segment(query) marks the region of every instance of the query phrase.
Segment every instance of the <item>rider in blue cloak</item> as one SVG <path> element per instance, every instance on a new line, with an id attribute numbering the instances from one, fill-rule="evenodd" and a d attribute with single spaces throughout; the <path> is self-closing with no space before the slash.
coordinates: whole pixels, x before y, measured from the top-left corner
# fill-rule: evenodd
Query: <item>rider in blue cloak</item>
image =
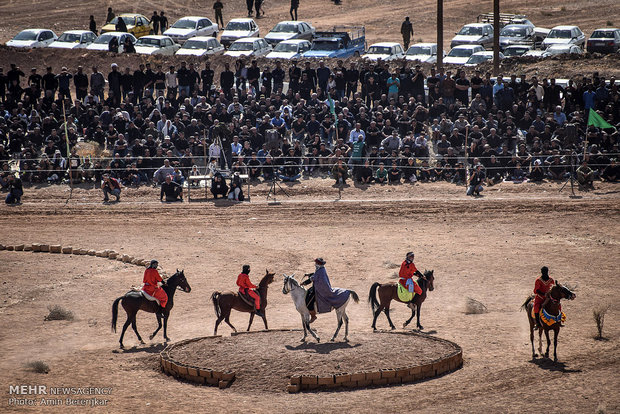
<path id="1" fill-rule="evenodd" d="M 310 278 L 302 283 L 302 285 L 313 283 L 313 287 L 308 291 L 308 296 L 313 296 L 307 304 L 311 317 L 310 323 L 316 320 L 316 313 L 328 313 L 334 308 L 340 308 L 349 299 L 350 293 L 348 290 L 337 288 L 332 288 L 330 281 L 325 268 L 326 261 L 318 257 L 315 261 L 315 272 L 310 274 L 305 274 Z"/>

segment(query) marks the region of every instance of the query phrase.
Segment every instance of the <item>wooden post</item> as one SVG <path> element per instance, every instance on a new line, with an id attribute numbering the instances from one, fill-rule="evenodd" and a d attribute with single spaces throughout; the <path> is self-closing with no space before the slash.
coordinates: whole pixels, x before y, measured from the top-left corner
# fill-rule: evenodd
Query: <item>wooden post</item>
<path id="1" fill-rule="evenodd" d="M 444 48 L 443 41 L 443 0 L 437 0 L 437 40 L 436 38 L 437 44 L 437 73 L 443 73 L 443 46 Z"/>
<path id="2" fill-rule="evenodd" d="M 493 72 L 494 76 L 498 76 L 499 72 L 499 49 L 500 17 L 500 0 L 493 0 L 494 8 L 494 18 L 493 29 L 494 33 L 493 48 Z"/>

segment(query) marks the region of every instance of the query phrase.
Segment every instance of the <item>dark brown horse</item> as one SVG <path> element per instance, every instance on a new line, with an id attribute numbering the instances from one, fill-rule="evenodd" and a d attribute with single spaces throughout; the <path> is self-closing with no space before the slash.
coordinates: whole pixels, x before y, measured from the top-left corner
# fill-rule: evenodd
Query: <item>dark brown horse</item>
<path id="1" fill-rule="evenodd" d="M 154 337 L 162 327 L 161 315 L 157 314 L 159 307 L 157 302 L 148 300 L 138 291 L 131 291 L 126 294 L 116 299 L 113 304 L 112 309 L 112 330 L 116 333 L 116 326 L 118 315 L 118 304 L 121 303 L 127 314 L 127 319 L 123 327 L 119 342 L 120 342 L 120 349 L 124 348 L 123 339 L 126 330 L 131 323 L 134 331 L 141 344 L 145 344 L 137 330 L 136 321 L 136 315 L 140 310 L 156 314 L 158 325 L 157 329 L 150 335 L 149 339 L 153 339 Z M 172 308 L 174 304 L 174 295 L 177 288 L 187 293 L 192 290 L 185 277 L 184 272 L 177 269 L 176 273 L 165 281 L 165 283 L 162 287 L 168 296 L 168 300 L 163 313 L 163 329 L 164 339 L 168 342 L 167 331 L 167 322 Z"/>
<path id="2" fill-rule="evenodd" d="M 543 317 L 541 314 L 541 326 L 538 327 L 539 333 L 539 352 L 542 357 L 542 332 L 545 332 L 547 342 L 547 346 L 545 354 L 545 358 L 549 357 L 550 338 L 549 333 L 550 329 L 554 331 L 554 362 L 557 362 L 557 340 L 561 326 L 562 320 L 562 315 L 560 303 L 560 299 L 572 300 L 577 296 L 567 288 L 556 282 L 549 292 L 549 299 L 542 308 L 550 318 L 544 317 L 554 323 L 550 325 L 542 321 Z M 535 296 L 531 295 L 522 305 L 522 309 L 526 310 L 530 328 L 530 337 L 532 349 L 532 359 L 534 360 L 537 355 L 534 346 L 534 330 L 535 320 L 532 316 L 532 312 Z"/>
<path id="3" fill-rule="evenodd" d="M 397 282 L 391 282 L 383 284 L 376 282 L 370 288 L 368 300 L 371 306 L 374 316 L 372 326 L 373 330 L 376 330 L 376 321 L 381 311 L 385 311 L 391 329 L 395 329 L 389 314 L 391 300 L 394 300 L 398 302 L 405 303 L 398 298 L 397 288 L 398 288 Z M 420 323 L 420 311 L 421 305 L 425 300 L 427 296 L 427 291 L 434 291 L 434 270 L 429 270 L 424 272 L 425 280 L 421 278 L 417 281 L 423 293 L 415 296 L 413 301 L 406 304 L 412 309 L 412 315 L 403 325 L 403 329 L 408 325 L 416 314 L 417 307 L 417 328 L 421 330 L 424 329 Z M 379 301 L 376 300 L 377 290 L 379 295 Z"/>
<path id="4" fill-rule="evenodd" d="M 255 312 L 255 307 L 249 304 L 241 298 L 237 292 L 219 292 L 217 291 L 212 294 L 212 299 L 217 319 L 215 323 L 214 335 L 217 335 L 217 328 L 223 319 L 236 333 L 236 329 L 229 321 L 230 314 L 232 309 L 242 312 L 246 312 L 251 313 L 247 330 L 249 331 L 252 324 Z M 265 311 L 267 304 L 267 294 L 269 285 L 273 282 L 275 274 L 266 270 L 266 274 L 261 280 L 256 291 L 260 297 L 260 310 L 263 314 L 262 318 L 266 329 L 268 328 Z"/>

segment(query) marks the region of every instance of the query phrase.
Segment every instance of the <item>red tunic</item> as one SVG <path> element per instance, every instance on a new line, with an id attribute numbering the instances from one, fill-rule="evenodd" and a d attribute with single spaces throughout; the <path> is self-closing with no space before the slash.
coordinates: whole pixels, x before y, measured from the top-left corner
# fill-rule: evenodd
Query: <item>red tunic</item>
<path id="1" fill-rule="evenodd" d="M 239 286 L 239 292 L 250 295 L 254 300 L 256 309 L 260 309 L 260 298 L 258 294 L 252 289 L 256 289 L 258 287 L 251 283 L 248 275 L 244 273 L 239 273 L 236 284 Z"/>
<path id="2" fill-rule="evenodd" d="M 168 299 L 166 292 L 162 288 L 158 286 L 158 283 L 163 283 L 163 280 L 156 269 L 152 268 L 147 268 L 144 274 L 143 281 L 144 285 L 142 289 L 144 291 L 151 296 L 159 300 L 161 306 L 164 307 L 166 306 Z"/>
<path id="3" fill-rule="evenodd" d="M 536 294 L 534 302 L 534 307 L 533 309 L 535 313 L 541 312 L 539 311 L 545 299 L 545 294 L 550 291 L 554 284 L 554 280 L 550 277 L 547 281 L 543 281 L 541 277 L 536 279 L 534 291 L 535 295 Z"/>
<path id="4" fill-rule="evenodd" d="M 411 279 L 414 284 L 414 293 L 421 295 L 422 291 L 417 282 L 414 278 L 417 268 L 413 262 L 408 263 L 405 259 L 401 265 L 399 273 L 399 282 L 403 287 L 407 288 L 406 281 L 407 283 L 407 279 Z"/>

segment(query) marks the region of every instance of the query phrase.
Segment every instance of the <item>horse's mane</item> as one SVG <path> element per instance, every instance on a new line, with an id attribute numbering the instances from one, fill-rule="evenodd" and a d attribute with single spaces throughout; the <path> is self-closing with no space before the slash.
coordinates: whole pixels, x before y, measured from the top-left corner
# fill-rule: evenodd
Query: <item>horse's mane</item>
<path id="1" fill-rule="evenodd" d="M 263 286 L 267 286 L 268 285 L 267 280 L 270 276 L 273 277 L 274 275 L 274 274 L 267 271 L 266 270 L 266 275 L 261 279 L 259 283 L 259 287 Z"/>

